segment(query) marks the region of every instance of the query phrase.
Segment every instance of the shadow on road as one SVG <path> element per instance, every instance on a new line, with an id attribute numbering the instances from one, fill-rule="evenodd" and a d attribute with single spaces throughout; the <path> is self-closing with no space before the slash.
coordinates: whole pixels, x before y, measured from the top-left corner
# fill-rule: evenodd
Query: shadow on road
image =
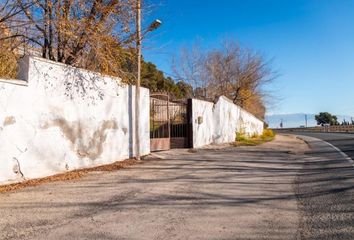
<path id="1" fill-rule="evenodd" d="M 0 222 L 0 238 L 5 239 L 17 237 L 22 233 L 29 239 L 45 235 L 49 239 L 68 236 L 95 239 L 94 226 L 99 226 L 104 233 L 102 238 L 113 239 L 123 235 L 143 239 L 155 239 L 151 232 L 156 232 L 159 238 L 170 239 L 196 237 L 191 239 L 216 239 L 221 236 L 225 239 L 352 239 L 354 218 L 354 171 L 352 166 L 335 151 L 327 146 L 315 143 L 313 149 L 305 154 L 294 153 L 280 148 L 229 148 L 221 150 L 200 150 L 196 153 L 182 152 L 165 159 L 148 160 L 143 164 L 111 173 L 98 173 L 77 182 L 55 183 L 26 190 L 0 197 L 0 214 L 5 217 Z M 72 228 L 77 224 L 87 230 L 79 232 Z M 112 235 L 111 228 L 116 232 Z"/>

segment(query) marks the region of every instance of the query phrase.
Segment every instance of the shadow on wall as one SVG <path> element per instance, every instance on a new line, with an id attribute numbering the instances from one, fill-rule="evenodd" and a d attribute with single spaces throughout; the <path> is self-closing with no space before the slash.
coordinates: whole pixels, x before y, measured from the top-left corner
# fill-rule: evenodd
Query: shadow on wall
<path id="1" fill-rule="evenodd" d="M 15 168 L 27 178 L 34 178 L 46 176 L 79 168 L 91 167 L 103 164 L 108 164 L 116 161 L 134 157 L 134 122 L 135 87 L 120 84 L 117 79 L 80 69 L 75 68 L 36 57 L 30 57 L 21 65 L 26 67 L 28 74 L 22 69 L 22 81 L 27 83 L 22 85 L 3 83 L 0 79 L 0 143 L 0 183 L 16 179 Z M 149 118 L 149 93 L 148 89 L 141 88 L 141 120 L 140 125 L 141 147 L 141 155 L 150 153 Z M 12 159 L 16 159 L 15 164 Z"/>
<path id="2" fill-rule="evenodd" d="M 73 67 L 60 63 L 49 61 L 45 59 L 41 59 L 42 61 L 34 61 L 33 66 L 36 71 L 37 75 L 42 75 L 44 85 L 46 89 L 61 89 L 63 85 L 66 88 L 64 93 L 69 99 L 81 98 L 82 100 L 89 101 L 93 104 L 97 103 L 98 101 L 103 100 L 106 95 L 110 95 L 109 92 L 109 88 L 113 88 L 110 82 L 113 82 L 117 85 L 122 87 L 121 79 L 104 75 L 94 72 L 87 70 L 77 68 Z M 52 74 L 59 70 L 60 72 L 57 76 Z M 44 60 L 45 61 L 50 64 L 42 64 Z"/>

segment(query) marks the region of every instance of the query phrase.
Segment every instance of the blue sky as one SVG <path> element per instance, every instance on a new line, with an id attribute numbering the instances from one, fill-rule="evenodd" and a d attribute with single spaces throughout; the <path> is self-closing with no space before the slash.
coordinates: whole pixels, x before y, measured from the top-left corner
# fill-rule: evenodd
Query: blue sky
<path id="1" fill-rule="evenodd" d="M 171 59 L 182 46 L 190 46 L 198 39 L 204 48 L 216 48 L 224 38 L 233 39 L 239 42 L 242 46 L 251 48 L 260 52 L 269 59 L 273 59 L 273 68 L 277 70 L 280 76 L 269 88 L 274 91 L 279 99 L 267 112 L 272 113 L 296 113 L 300 112 L 315 113 L 322 111 L 328 111 L 334 114 L 354 115 L 354 0 L 228 0 L 148 0 L 152 5 L 144 20 L 146 26 L 153 18 L 160 18 L 164 24 L 145 41 L 144 54 L 145 59 L 154 62 L 160 69 L 171 74 Z"/>

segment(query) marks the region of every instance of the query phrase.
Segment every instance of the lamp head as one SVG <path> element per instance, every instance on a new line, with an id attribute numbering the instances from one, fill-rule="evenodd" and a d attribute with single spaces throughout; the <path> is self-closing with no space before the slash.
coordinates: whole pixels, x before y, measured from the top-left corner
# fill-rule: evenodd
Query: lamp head
<path id="1" fill-rule="evenodd" d="M 153 21 L 148 28 L 148 31 L 153 31 L 160 27 L 162 23 L 161 20 L 157 19 Z"/>

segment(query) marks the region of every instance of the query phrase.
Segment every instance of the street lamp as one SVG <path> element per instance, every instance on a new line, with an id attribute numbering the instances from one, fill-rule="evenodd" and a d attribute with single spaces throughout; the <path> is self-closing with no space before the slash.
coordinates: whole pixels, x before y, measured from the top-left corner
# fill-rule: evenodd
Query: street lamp
<path id="1" fill-rule="evenodd" d="M 140 40 L 144 39 L 145 35 L 150 32 L 155 30 L 160 27 L 161 23 L 162 24 L 161 20 L 157 19 L 156 19 L 149 25 L 150 26 L 146 28 L 141 35 Z M 136 41 L 137 37 L 137 33 L 133 33 L 120 41 L 119 43 L 124 44 L 128 44 L 134 41 Z"/>
<path id="2" fill-rule="evenodd" d="M 135 153 L 136 151 L 135 156 L 136 160 L 140 160 L 140 136 L 139 132 L 140 128 L 139 129 L 140 121 L 140 96 L 141 74 L 141 61 L 142 49 L 141 44 L 142 40 L 142 36 L 145 36 L 147 33 L 152 31 L 156 29 L 160 26 L 162 22 L 161 21 L 157 19 L 153 22 L 150 25 L 144 32 L 145 33 L 141 34 L 141 0 L 137 0 L 136 3 L 136 43 L 137 65 L 137 75 L 135 95 Z"/>
<path id="3" fill-rule="evenodd" d="M 161 20 L 157 19 L 155 19 L 146 30 L 145 34 L 149 32 L 153 31 L 160 27 L 162 23 Z"/>

